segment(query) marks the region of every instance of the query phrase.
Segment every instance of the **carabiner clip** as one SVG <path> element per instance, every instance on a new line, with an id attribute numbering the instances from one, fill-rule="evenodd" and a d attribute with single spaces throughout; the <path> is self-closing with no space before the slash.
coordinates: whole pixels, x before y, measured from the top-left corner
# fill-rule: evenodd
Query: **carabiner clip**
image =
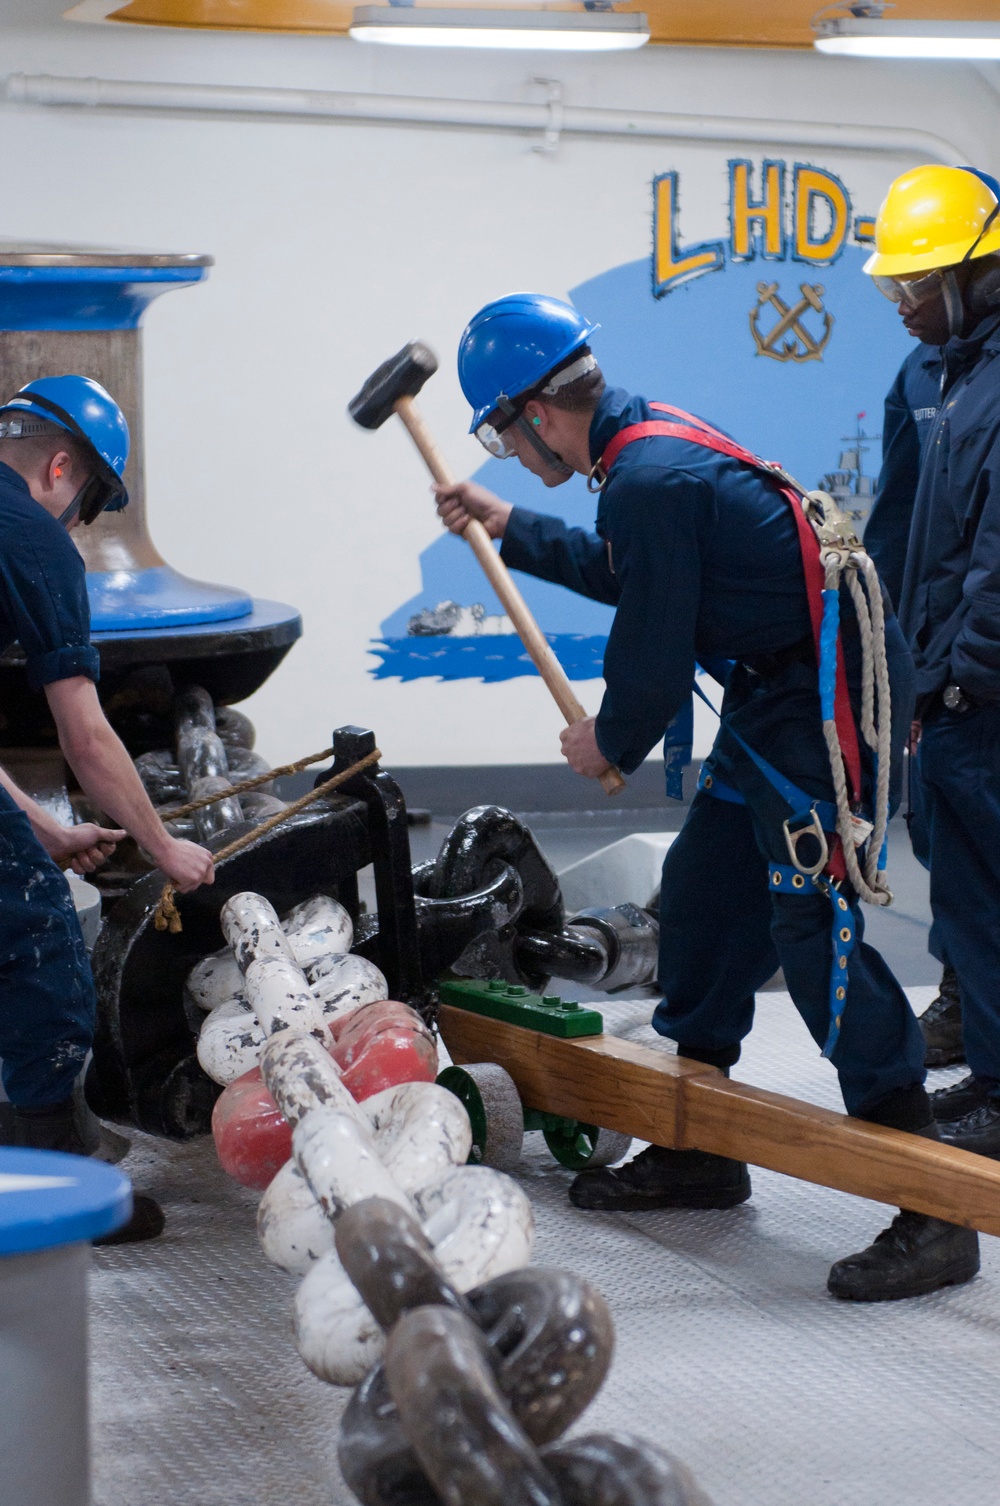
<path id="1" fill-rule="evenodd" d="M 792 831 L 789 822 L 802 820 L 803 813 L 787 818 L 783 824 L 786 846 L 791 862 L 797 871 L 807 876 L 816 876 L 824 870 L 829 861 L 829 850 L 826 835 L 820 823 L 814 803 L 809 812 L 809 823 Z M 800 861 L 797 854 L 797 847 L 800 840 L 807 835 L 816 838 L 820 848 L 819 860 L 811 866 L 804 866 Z"/>

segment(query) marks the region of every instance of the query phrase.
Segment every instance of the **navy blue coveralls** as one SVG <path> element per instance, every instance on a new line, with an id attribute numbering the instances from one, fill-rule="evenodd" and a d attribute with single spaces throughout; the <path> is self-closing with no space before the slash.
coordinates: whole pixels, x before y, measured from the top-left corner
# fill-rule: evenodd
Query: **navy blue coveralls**
<path id="1" fill-rule="evenodd" d="M 1000 358 L 1000 315 L 993 314 L 967 338 L 952 339 L 944 349 L 945 370 L 940 409 L 927 441 L 915 503 L 900 606 L 900 620 L 915 660 L 917 711 L 924 722 L 918 760 L 928 825 L 931 865 L 932 951 L 954 968 L 960 983 L 966 1058 L 974 1075 L 1000 1083 Z M 950 683 L 958 684 L 971 704 L 966 711 L 947 711 L 940 694 Z"/>
<path id="2" fill-rule="evenodd" d="M 938 411 L 943 364 L 940 347 L 919 344 L 907 355 L 885 400 L 882 440 L 882 461 L 874 502 L 864 532 L 864 543 L 897 609 L 900 601 L 908 541 L 924 446 Z"/>
<path id="3" fill-rule="evenodd" d="M 39 1107 L 68 1100 L 92 1042 L 95 1010 L 94 984 L 76 913 L 65 878 L 34 836 L 27 817 L 0 786 L 0 1056 L 3 1062 L 3 1085 L 9 1099 L 18 1107 Z M 24 651 L 29 684 L 36 692 L 52 682 L 83 675 L 97 681 L 100 661 L 89 639 L 90 622 L 84 563 L 65 529 L 32 498 L 25 480 L 0 462 L 0 653 L 17 639 Z"/>
<path id="4" fill-rule="evenodd" d="M 777 894 L 769 885 L 769 862 L 789 863 L 781 825 L 791 810 L 726 730 L 731 725 L 752 748 L 809 795 L 828 802 L 834 797 L 823 736 L 808 604 L 796 527 L 789 505 L 772 485 L 748 467 L 686 440 L 656 435 L 627 445 L 600 496 L 595 535 L 515 507 L 500 551 L 507 564 L 617 607 L 604 662 L 606 689 L 595 729 L 601 753 L 628 774 L 639 766 L 690 696 L 696 661 L 733 660 L 723 703 L 723 724 L 685 824 L 665 858 L 661 891 L 659 983 L 664 995 L 652 1023 L 687 1055 L 731 1066 L 752 1023 L 755 993 L 781 964 L 790 992 L 814 1039 L 822 1046 L 828 1035 L 832 916 L 829 898 L 818 892 Z M 905 995 L 878 953 L 863 942 L 858 902 L 845 886 L 860 940 L 849 960 L 847 1001 L 833 1058 L 848 1112 L 865 1117 L 890 1095 L 924 1082 L 923 1040 Z M 596 462 L 617 430 L 657 417 L 641 398 L 608 389 L 599 402 L 590 430 L 591 457 Z M 912 665 L 894 618 L 887 629 L 897 763 L 910 721 Z M 856 640 L 845 640 L 849 681 L 857 667 Z M 746 803 L 718 797 L 720 784 Z"/>
<path id="5" fill-rule="evenodd" d="M 895 605 L 900 602 L 909 535 L 924 448 L 938 410 L 943 368 L 941 347 L 919 344 L 907 355 L 885 400 L 883 431 L 883 459 L 874 502 L 864 533 L 864 543 Z M 915 762 L 910 769 L 907 823 L 914 855 L 927 868 L 930 860 L 925 804 L 921 784 Z"/>

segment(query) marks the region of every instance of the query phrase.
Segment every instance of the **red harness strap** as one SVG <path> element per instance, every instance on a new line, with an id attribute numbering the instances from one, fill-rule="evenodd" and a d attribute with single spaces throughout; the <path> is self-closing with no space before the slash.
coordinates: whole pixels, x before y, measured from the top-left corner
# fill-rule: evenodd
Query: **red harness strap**
<path id="1" fill-rule="evenodd" d="M 762 460 L 703 421 L 671 405 L 653 402 L 648 405 L 654 410 L 669 413 L 682 422 L 651 420 L 626 427 L 614 435 L 601 456 L 600 465 L 607 476 L 622 450 L 628 445 L 643 438 L 658 436 L 679 438 L 728 456 L 764 474 L 789 504 L 796 524 L 817 658 L 819 663 L 825 572 L 821 561 L 819 542 L 804 513 L 798 494 L 778 478 Z M 848 694 L 842 644 L 838 635 L 835 707 L 835 720 L 852 796 L 859 800 L 861 785 L 860 758 L 857 731 Z"/>

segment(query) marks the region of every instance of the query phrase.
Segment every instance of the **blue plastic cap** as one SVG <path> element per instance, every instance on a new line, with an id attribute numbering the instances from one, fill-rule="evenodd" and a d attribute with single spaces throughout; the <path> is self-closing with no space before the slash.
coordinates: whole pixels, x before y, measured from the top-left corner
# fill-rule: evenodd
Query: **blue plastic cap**
<path id="1" fill-rule="evenodd" d="M 500 395 L 513 399 L 539 385 L 545 376 L 564 363 L 600 327 L 584 319 L 572 305 L 544 295 L 524 293 L 510 295 L 487 304 L 471 320 L 461 338 L 458 355 L 458 373 L 463 392 L 473 409 L 471 433 L 497 408 Z"/>
<path id="2" fill-rule="evenodd" d="M 0 1258 L 92 1240 L 112 1232 L 127 1222 L 132 1212 L 132 1190 L 130 1180 L 114 1167 L 85 1157 L 27 1149 L 0 1148 Z"/>

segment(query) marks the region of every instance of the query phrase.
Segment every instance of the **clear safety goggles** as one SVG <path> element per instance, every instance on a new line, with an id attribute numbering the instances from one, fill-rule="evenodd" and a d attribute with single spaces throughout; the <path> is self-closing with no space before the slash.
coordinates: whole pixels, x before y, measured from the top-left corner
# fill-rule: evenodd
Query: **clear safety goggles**
<path id="1" fill-rule="evenodd" d="M 516 452 L 506 436 L 510 425 L 505 423 L 500 429 L 488 422 L 484 421 L 475 430 L 475 436 L 492 457 L 500 459 L 514 458 Z"/>
<path id="2" fill-rule="evenodd" d="M 517 453 L 505 435 L 523 413 L 524 404 L 534 395 L 544 397 L 552 395 L 562 387 L 568 385 L 596 368 L 597 360 L 588 349 L 583 354 L 550 377 L 544 385 L 521 396 L 516 406 L 504 393 L 499 396 L 496 412 L 504 414 L 506 421 L 498 424 L 485 421 L 474 430 L 477 439 L 492 456 L 500 459 L 513 458 Z"/>
<path id="3" fill-rule="evenodd" d="M 945 269 L 937 269 L 918 277 L 894 277 L 879 275 L 873 276 L 873 281 L 880 292 L 893 303 L 917 307 L 935 297 L 941 293 Z"/>

